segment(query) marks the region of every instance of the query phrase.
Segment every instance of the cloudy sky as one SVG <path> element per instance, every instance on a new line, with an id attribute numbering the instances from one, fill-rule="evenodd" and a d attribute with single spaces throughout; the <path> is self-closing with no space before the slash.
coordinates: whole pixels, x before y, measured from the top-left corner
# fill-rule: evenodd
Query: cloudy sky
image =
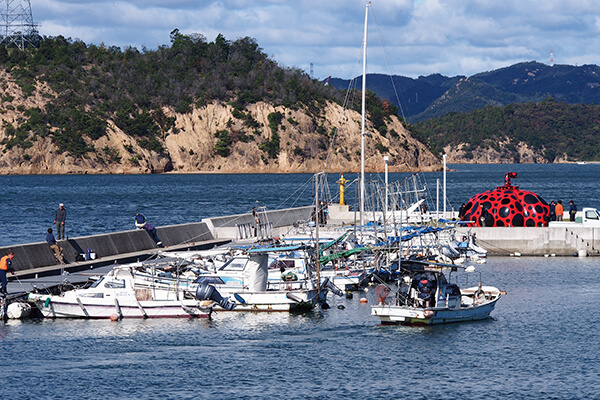
<path id="1" fill-rule="evenodd" d="M 169 43 L 169 33 L 177 27 L 182 33 L 201 33 L 211 42 L 219 32 L 230 40 L 248 36 L 256 39 L 259 45 L 270 57 L 284 66 L 294 66 L 309 72 L 312 62 L 314 78 L 338 77 L 348 79 L 361 73 L 361 49 L 366 0 L 139 0 L 121 1 L 99 0 L 31 0 L 33 16 L 41 34 L 47 36 L 61 35 L 89 43 L 153 49 L 160 45 Z M 597 0 L 373 0 L 369 11 L 368 72 L 400 75 L 414 77 L 436 73 L 449 76 L 473 74 L 531 60 L 549 63 L 552 49 L 556 63 L 578 65 L 600 63 L 600 10 Z"/>

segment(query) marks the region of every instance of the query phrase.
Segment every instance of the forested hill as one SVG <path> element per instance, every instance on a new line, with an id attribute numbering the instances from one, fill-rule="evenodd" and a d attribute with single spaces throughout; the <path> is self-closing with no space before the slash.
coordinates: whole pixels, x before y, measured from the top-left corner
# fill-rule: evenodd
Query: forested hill
<path id="1" fill-rule="evenodd" d="M 326 160 L 336 170 L 357 170 L 360 158 L 356 153 L 356 141 L 360 134 L 354 125 L 358 115 L 351 112 L 341 119 L 344 93 L 310 78 L 307 74 L 297 68 L 283 68 L 267 57 L 254 39 L 248 37 L 230 41 L 219 34 L 212 43 L 199 34 L 184 35 L 175 29 L 171 34 L 171 43 L 154 50 L 93 45 L 59 36 L 42 38 L 38 48 L 6 49 L 0 45 L 0 75 L 2 79 L 0 117 L 0 173 L 48 173 L 206 171 L 245 172 L 309 172 L 321 170 Z M 393 170 L 435 169 L 438 161 L 423 144 L 412 138 L 397 115 L 397 108 L 369 93 L 370 134 L 367 158 L 379 163 L 382 154 L 389 155 Z M 330 144 L 337 140 L 339 144 L 329 153 Z M 359 93 L 353 92 L 349 99 L 354 99 Z"/>
<path id="2" fill-rule="evenodd" d="M 413 132 L 424 140 L 428 140 L 434 151 L 447 153 L 450 162 L 466 162 L 489 163 L 506 162 L 510 163 L 533 162 L 600 161 L 600 105 L 569 104 L 550 99 L 537 103 L 514 104 L 501 107 L 488 106 L 482 109 L 466 113 L 449 113 L 442 117 L 422 122 L 412 126 Z"/>
<path id="3" fill-rule="evenodd" d="M 413 78 L 375 74 L 367 74 L 367 88 L 375 92 L 383 99 L 388 99 L 397 105 L 399 101 L 408 122 L 417 122 L 442 116 L 450 112 L 469 112 L 489 105 L 502 106 L 514 103 L 538 102 L 550 97 L 571 104 L 600 104 L 600 67 L 593 65 L 574 66 L 568 65 L 548 65 L 533 61 L 516 64 L 495 70 L 479 73 L 469 77 L 462 76 L 448 77 L 438 74 Z M 350 81 L 331 78 L 330 80 L 337 88 L 346 88 Z M 355 79 L 360 86 L 361 78 Z"/>

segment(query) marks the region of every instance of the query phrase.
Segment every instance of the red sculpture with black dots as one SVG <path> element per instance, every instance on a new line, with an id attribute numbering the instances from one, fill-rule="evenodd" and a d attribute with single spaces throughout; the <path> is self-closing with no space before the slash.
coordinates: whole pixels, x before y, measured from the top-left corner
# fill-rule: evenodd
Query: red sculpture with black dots
<path id="1" fill-rule="evenodd" d="M 518 186 L 512 186 L 510 178 L 516 178 L 517 174 L 509 171 L 505 176 L 504 186 L 499 186 L 494 190 L 490 190 L 476 195 L 470 198 L 464 208 L 464 212 L 461 221 L 472 221 L 466 226 L 491 227 L 538 227 L 547 226 L 549 219 L 549 204 L 542 198 L 532 191 L 520 190 Z"/>

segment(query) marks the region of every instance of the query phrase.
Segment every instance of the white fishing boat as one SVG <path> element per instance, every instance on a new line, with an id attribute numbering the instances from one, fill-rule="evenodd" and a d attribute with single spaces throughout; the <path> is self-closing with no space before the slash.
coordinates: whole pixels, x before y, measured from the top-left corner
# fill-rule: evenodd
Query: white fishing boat
<path id="1" fill-rule="evenodd" d="M 138 264 L 132 265 L 115 267 L 107 274 L 103 276 L 88 288 L 71 290 L 58 295 L 48 294 L 30 293 L 27 300 L 36 306 L 44 317 L 55 318 L 105 318 L 116 319 L 125 318 L 190 317 L 210 317 L 215 302 L 225 309 L 231 309 L 234 305 L 208 285 L 199 285 L 193 295 L 188 295 L 171 284 L 161 283 L 158 273 L 151 275 L 137 270 Z"/>
<path id="2" fill-rule="evenodd" d="M 183 292 L 188 296 L 196 292 L 198 285 L 211 284 L 221 295 L 230 297 L 235 306 L 234 311 L 304 311 L 312 309 L 318 304 L 325 304 L 328 292 L 343 295 L 328 279 L 323 278 L 320 284 L 312 263 L 308 261 L 309 253 L 299 252 L 304 246 L 296 246 L 217 249 L 209 252 L 188 252 L 162 253 L 157 259 L 142 263 L 142 269 L 164 271 L 154 280 L 161 284 Z M 280 265 L 272 260 L 276 260 L 273 255 L 281 252 L 303 254 L 306 258 L 293 258 Z M 281 265 L 294 265 L 295 267 L 282 273 L 279 269 Z M 216 309 L 222 308 L 216 304 Z M 269 265 L 274 266 L 269 270 Z"/>
<path id="3" fill-rule="evenodd" d="M 313 309 L 317 304 L 325 302 L 328 292 L 332 291 L 341 296 L 341 294 L 326 277 L 319 283 L 315 273 L 305 260 L 288 260 L 286 265 L 290 266 L 290 262 L 298 261 L 298 266 L 286 272 L 274 267 L 269 274 L 269 253 L 280 251 L 298 250 L 299 246 L 279 248 L 259 248 L 246 250 L 246 254 L 234 256 L 215 272 L 200 274 L 195 284 L 207 283 L 212 285 L 222 294 L 231 297 L 236 306 L 234 311 L 301 311 Z"/>
<path id="4" fill-rule="evenodd" d="M 390 287 L 380 284 L 376 289 L 378 304 L 371 307 L 371 314 L 380 318 L 381 324 L 430 325 L 487 319 L 503 293 L 497 287 L 483 286 L 480 278 L 477 286 L 472 286 L 462 289 L 456 283 L 451 283 L 452 272 L 458 270 L 456 266 L 429 264 L 407 270 L 394 289 L 393 296 L 389 297 Z M 461 275 L 468 286 L 468 275 Z M 443 270 L 449 270 L 448 280 Z"/>

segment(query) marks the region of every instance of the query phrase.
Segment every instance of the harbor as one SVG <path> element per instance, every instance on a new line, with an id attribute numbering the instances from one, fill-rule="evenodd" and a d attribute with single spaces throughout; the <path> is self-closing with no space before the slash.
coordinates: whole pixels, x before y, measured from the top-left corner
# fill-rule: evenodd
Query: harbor
<path id="1" fill-rule="evenodd" d="M 16 375 L 27 374 L 34 384 L 23 391 L 19 379 L 9 378 L 3 390 L 29 397 L 43 397 L 49 393 L 65 398 L 80 398 L 83 392 L 92 396 L 132 397 L 146 393 L 150 384 L 156 397 L 191 397 L 199 393 L 212 398 L 262 398 L 280 393 L 280 381 L 296 387 L 288 398 L 331 398 L 328 387 L 336 386 L 335 395 L 365 398 L 388 398 L 399 390 L 410 390 L 416 397 L 443 398 L 453 394 L 459 397 L 484 392 L 491 398 L 522 397 L 593 398 L 596 389 L 593 329 L 594 320 L 571 319 L 571 315 L 593 315 L 591 308 L 598 287 L 595 257 L 573 257 L 572 248 L 565 249 L 563 257 L 526 256 L 512 257 L 506 245 L 491 241 L 503 249 L 496 254 L 490 245 L 487 263 L 474 266 L 489 281 L 506 292 L 490 318 L 479 322 L 428 327 L 381 326 L 378 318 L 371 315 L 371 306 L 377 303 L 375 286 L 368 286 L 351 297 L 328 296 L 329 309 L 316 308 L 301 313 L 240 313 L 214 312 L 209 319 L 125 319 L 118 321 L 56 318 L 8 320 L 0 327 L 4 348 L 0 361 Z M 165 196 L 155 204 L 156 214 L 129 202 L 129 180 L 115 176 L 110 185 L 115 197 L 123 200 L 121 207 L 109 209 L 115 219 L 125 219 L 116 225 L 132 227 L 96 235 L 69 235 L 69 240 L 86 252 L 88 244 L 98 258 L 64 265 L 78 267 L 67 275 L 42 276 L 39 268 L 50 267 L 56 272 L 61 268 L 52 258 L 45 266 L 23 256 L 31 265 L 28 277 L 37 267 L 39 280 L 58 285 L 62 279 L 84 281 L 113 268 L 163 251 L 192 251 L 206 245 L 229 244 L 251 223 L 253 202 L 242 204 L 235 195 L 237 184 L 225 186 L 213 208 L 202 207 L 208 215 L 193 223 L 169 224 L 161 221 L 175 221 L 183 214 L 189 214 L 199 201 L 207 205 L 219 190 L 217 177 L 143 176 L 147 191 L 171 185 L 173 192 L 184 193 L 193 185 L 198 189 L 178 198 Z M 299 206 L 276 210 L 268 201 L 282 193 L 290 193 L 309 176 L 293 176 L 271 176 L 267 185 L 252 176 L 239 177 L 248 182 L 247 191 L 262 191 L 266 223 L 274 236 L 284 236 L 297 221 L 310 219 L 312 197 Z M 490 187 L 474 182 L 489 167 L 483 166 L 473 174 L 473 185 L 464 190 L 468 175 L 464 172 L 449 174 L 451 203 L 459 204 L 473 194 Z M 83 213 L 89 225 L 113 222 L 107 215 L 79 212 L 76 198 L 65 201 L 70 212 L 71 232 L 86 226 L 78 221 Z M 236 374 L 218 374 L 202 385 L 187 377 L 197 372 L 197 364 L 246 371 L 243 383 Z M 140 209 L 155 222 L 164 247 L 158 248 L 146 232 L 134 229 L 133 216 Z M 529 176 L 544 166 L 510 166 L 519 171 L 520 185 L 543 193 L 545 182 L 537 172 L 539 189 Z M 355 223 L 355 211 L 329 207 L 328 224 Z M 97 184 L 101 177 L 89 177 L 86 201 L 99 207 L 106 203 Z M 432 352 L 446 352 L 450 342 L 454 356 L 441 358 L 434 370 L 422 371 Z M 19 272 L 8 286 L 12 293 L 31 289 L 29 278 Z M 476 232 L 478 243 L 486 245 L 485 231 L 505 232 L 510 228 L 464 228 L 464 233 Z M 157 369 L 178 371 L 167 386 L 163 377 L 143 372 Z M 399 364 L 408 366 L 406 382 L 392 379 Z M 513 228 L 513 232 L 544 232 L 550 232 L 550 228 Z M 586 205 L 595 206 L 592 191 L 581 190 Z M 360 372 L 368 382 L 362 386 L 348 383 Z M 71 371 L 86 369 L 85 379 L 71 380 Z M 45 243 L 31 243 L 46 253 L 45 257 L 54 257 Z M 112 246 L 139 243 L 120 254 Z M 324 368 L 332 372 L 329 377 L 314 381 Z M 460 382 L 443 372 L 449 369 L 462 376 Z M 113 384 L 91 387 L 98 380 L 110 380 Z M 227 217 L 216 217 L 222 209 L 233 210 Z M 523 382 L 524 375 L 539 376 L 539 380 Z M 274 216 L 294 210 L 285 221 Z M 79 250 L 74 244 L 67 257 L 74 257 Z M 502 176 L 505 166 L 497 166 L 494 174 Z M 582 358 L 589 367 L 584 372 L 579 368 Z M 206 196 L 204 187 L 218 188 Z M 60 177 L 67 183 L 80 177 Z M 434 181 L 442 176 L 433 174 L 427 180 Z M 406 175 L 394 175 L 394 180 L 403 180 Z M 43 212 L 46 200 L 36 206 Z M 416 389 L 411 382 L 417 380 L 422 383 Z M 12 203 L 23 204 L 15 196 Z M 21 222 L 15 214 L 15 227 Z M 18 248 L 13 244 L 2 249 Z M 574 383 L 585 382 L 585 388 Z"/>

